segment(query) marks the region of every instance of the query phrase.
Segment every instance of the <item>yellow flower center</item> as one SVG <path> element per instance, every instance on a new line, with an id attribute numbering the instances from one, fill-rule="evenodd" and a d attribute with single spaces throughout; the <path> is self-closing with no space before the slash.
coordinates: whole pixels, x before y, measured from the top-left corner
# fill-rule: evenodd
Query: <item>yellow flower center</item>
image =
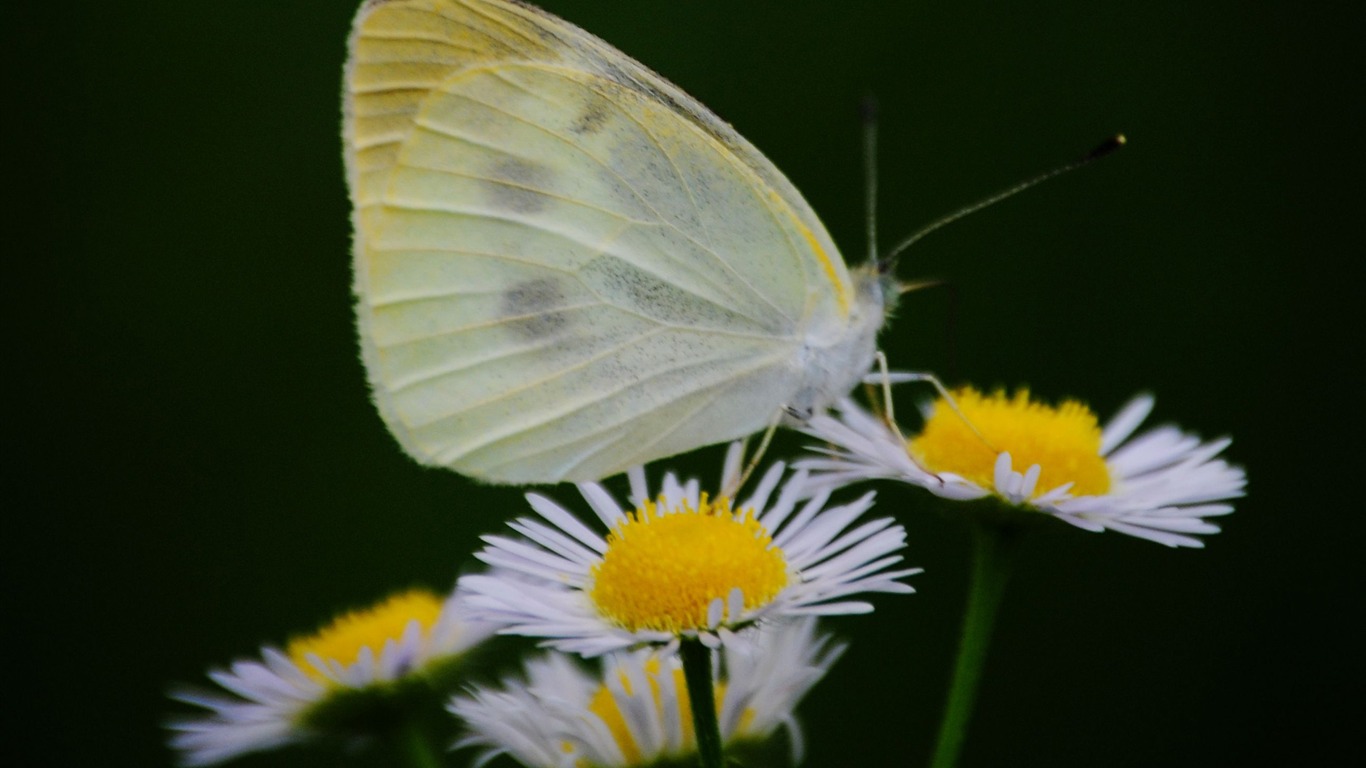
<path id="1" fill-rule="evenodd" d="M 743 591 L 745 609 L 753 609 L 770 602 L 789 581 L 783 550 L 773 546 L 769 532 L 755 519 L 753 510 L 731 511 L 730 500 L 723 497 L 712 503 L 704 496 L 697 510 L 686 506 L 670 510 L 649 501 L 612 529 L 607 538 L 607 550 L 601 562 L 592 569 L 593 585 L 589 595 L 603 616 L 629 631 L 650 630 L 679 633 L 685 630 L 707 628 L 707 607 L 717 598 L 726 599 L 734 587 Z"/>
<path id="2" fill-rule="evenodd" d="M 1096 495 L 1108 492 L 1111 478 L 1100 451 L 1101 432 L 1096 415 L 1084 404 L 1070 399 L 1055 407 L 1030 400 L 1028 390 L 1020 390 L 1011 398 L 1000 390 L 988 396 L 968 387 L 952 393 L 962 413 L 961 417 L 942 399 L 936 401 L 921 434 L 908 441 L 908 454 L 922 466 L 934 472 L 951 472 L 986 488 L 994 488 L 994 467 L 998 452 L 1009 452 L 1016 472 L 1038 464 L 1042 470 L 1033 496 L 1038 496 L 1071 481 L 1073 495 Z M 981 434 L 974 433 L 969 423 Z"/>
<path id="3" fill-rule="evenodd" d="M 416 589 L 397 594 L 370 608 L 353 611 L 340 616 L 313 635 L 294 638 L 287 644 L 286 653 L 295 665 L 312 678 L 321 682 L 329 682 L 329 678 L 307 657 L 311 654 L 346 666 L 357 661 L 363 649 L 368 647 L 377 659 L 387 641 L 400 639 L 411 621 L 418 621 L 424 634 L 429 632 L 439 617 L 443 603 L 442 598 L 427 590 Z"/>
<path id="4" fill-rule="evenodd" d="M 661 755 L 643 755 L 612 693 L 606 685 L 601 685 L 590 700 L 588 709 L 600 718 L 610 731 L 628 765 L 642 764 Z M 695 751 L 695 736 L 690 701 L 682 669 L 673 669 L 672 674 L 677 700 L 678 715 L 682 726 L 682 752 Z M 662 719 L 664 711 L 659 682 L 660 662 L 656 656 L 646 660 L 645 669 L 657 717 Z M 718 715 L 721 711 L 726 689 L 725 682 L 717 682 L 714 689 L 715 703 Z M 635 695 L 630 680 L 624 673 L 619 677 L 623 688 L 628 695 Z"/>

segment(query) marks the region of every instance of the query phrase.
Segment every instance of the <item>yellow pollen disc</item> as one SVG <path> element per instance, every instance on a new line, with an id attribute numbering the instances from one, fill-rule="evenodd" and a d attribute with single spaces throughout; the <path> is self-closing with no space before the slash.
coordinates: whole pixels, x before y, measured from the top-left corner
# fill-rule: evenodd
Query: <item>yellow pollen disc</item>
<path id="1" fill-rule="evenodd" d="M 753 510 L 731 511 L 730 500 L 723 497 L 712 503 L 704 495 L 698 510 L 685 507 L 666 510 L 650 501 L 609 532 L 604 558 L 592 571 L 594 583 L 589 595 L 603 616 L 629 631 L 650 630 L 678 633 L 685 630 L 706 628 L 707 607 L 716 598 L 726 599 L 733 588 L 742 589 L 745 609 L 756 609 L 771 601 L 789 581 L 783 550 L 773 546 L 769 532 L 754 519 Z"/>
<path id="2" fill-rule="evenodd" d="M 417 589 L 394 595 L 373 607 L 354 611 L 340 616 L 313 635 L 294 638 L 287 644 L 286 653 L 295 665 L 315 680 L 327 682 L 328 678 L 307 658 L 311 654 L 346 665 L 356 662 L 363 648 L 368 647 L 377 659 L 387 641 L 399 641 L 411 620 L 418 620 L 424 635 L 429 632 L 439 616 L 443 605 L 442 598 L 428 590 Z"/>
<path id="3" fill-rule="evenodd" d="M 994 467 L 998 452 L 1010 452 L 1014 469 L 1021 472 L 1036 464 L 1042 469 L 1034 496 L 1038 496 L 1070 481 L 1072 495 L 1100 495 L 1110 489 L 1110 475 L 1100 451 L 1101 429 L 1094 413 L 1080 402 L 1069 400 L 1056 407 L 1030 400 L 1028 390 L 1020 391 L 1010 398 L 1001 390 L 988 396 L 968 387 L 952 393 L 962 413 L 960 417 L 943 399 L 937 400 L 921 434 L 908 441 L 908 453 L 922 466 L 934 472 L 952 472 L 986 488 L 994 488 Z M 980 437 L 972 431 L 963 418 L 980 432 Z"/>
<path id="4" fill-rule="evenodd" d="M 626 765 L 642 764 L 647 756 L 642 754 L 613 695 L 607 685 L 599 687 L 591 699 L 588 707 L 591 712 L 599 717 L 608 728 L 626 760 Z M 677 708 L 682 728 L 682 745 L 685 752 L 695 750 L 695 736 L 690 702 L 683 671 L 675 668 L 672 672 L 674 688 L 677 696 Z M 658 679 L 660 664 L 658 658 L 651 658 L 644 664 L 657 717 L 662 719 L 664 711 Z M 719 716 L 724 700 L 726 686 L 724 682 L 717 682 L 714 689 L 715 705 Z M 620 678 L 622 686 L 628 695 L 635 695 L 629 679 L 623 674 Z M 651 760 L 658 755 L 650 755 Z"/>

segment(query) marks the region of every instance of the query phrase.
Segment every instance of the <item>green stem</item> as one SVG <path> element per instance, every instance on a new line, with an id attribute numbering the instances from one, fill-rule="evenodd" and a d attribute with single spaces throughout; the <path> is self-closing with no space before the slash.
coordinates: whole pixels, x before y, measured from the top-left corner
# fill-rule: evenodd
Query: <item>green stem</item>
<path id="1" fill-rule="evenodd" d="M 440 768 L 441 760 L 426 732 L 416 717 L 404 723 L 398 730 L 396 737 L 399 747 L 407 764 L 413 768 Z"/>
<path id="2" fill-rule="evenodd" d="M 694 729 L 702 768 L 723 768 L 724 762 L 722 742 L 716 711 L 712 673 L 712 653 L 699 639 L 681 639 L 679 653 L 681 658 L 693 719 Z"/>
<path id="3" fill-rule="evenodd" d="M 932 768 L 952 768 L 956 765 L 973 709 L 996 614 L 1008 579 L 1020 531 L 1008 525 L 978 521 L 972 524 L 973 556 L 968 598 L 963 621 L 957 657 L 934 754 L 931 763 Z"/>

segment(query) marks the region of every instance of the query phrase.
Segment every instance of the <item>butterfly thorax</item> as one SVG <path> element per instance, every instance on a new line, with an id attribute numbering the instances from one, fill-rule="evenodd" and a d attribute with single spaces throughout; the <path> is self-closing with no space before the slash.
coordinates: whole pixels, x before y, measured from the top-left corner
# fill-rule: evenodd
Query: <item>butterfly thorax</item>
<path id="1" fill-rule="evenodd" d="M 886 318 L 883 280 L 873 266 L 863 265 L 851 270 L 849 275 L 853 289 L 848 318 L 812 329 L 807 335 L 795 365 L 800 372 L 797 389 L 787 406 L 786 421 L 790 424 L 799 424 L 812 414 L 831 405 L 840 398 L 846 396 L 870 369 L 876 353 L 876 337 Z"/>

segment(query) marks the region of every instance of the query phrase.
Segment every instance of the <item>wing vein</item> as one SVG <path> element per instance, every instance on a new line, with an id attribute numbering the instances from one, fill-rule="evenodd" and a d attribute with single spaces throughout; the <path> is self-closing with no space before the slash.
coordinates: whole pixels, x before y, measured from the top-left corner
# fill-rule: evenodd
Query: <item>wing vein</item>
<path id="1" fill-rule="evenodd" d="M 472 368 L 521 356 L 540 353 L 547 349 L 555 346 L 558 342 L 554 338 L 536 345 L 514 349 L 503 354 L 499 354 L 474 361 L 460 363 L 454 366 L 425 371 L 413 378 L 406 378 L 400 382 L 387 385 L 390 393 L 398 393 L 419 385 L 456 373 Z"/>
<path id="2" fill-rule="evenodd" d="M 607 348 L 572 365 L 553 371 L 539 379 L 524 382 L 519 385 L 503 391 L 493 396 L 473 403 L 469 403 L 458 409 L 413 426 L 417 428 L 424 428 L 462 415 L 474 409 L 481 408 L 543 385 L 585 368 L 597 361 L 638 343 L 642 343 L 663 332 L 664 328 L 654 328 L 643 333 Z"/>
<path id="3" fill-rule="evenodd" d="M 390 42 L 419 42 L 432 44 L 469 54 L 472 59 L 484 53 L 480 49 L 466 46 L 453 42 L 449 38 L 439 34 L 426 34 L 420 30 L 411 30 L 386 32 L 382 30 L 366 30 L 361 37 L 362 40 L 372 40 Z M 357 58 L 358 63 L 367 63 L 397 61 L 409 61 L 414 59 L 385 59 L 375 56 L 375 52 L 371 51 L 368 55 Z"/>
<path id="4" fill-rule="evenodd" d="M 638 445 L 628 466 L 644 463 L 634 458 L 643 455 L 649 455 L 649 450 L 682 427 L 697 415 L 714 404 L 721 395 L 719 389 L 727 382 L 717 382 L 688 394 L 695 394 L 709 389 L 716 390 L 711 396 L 705 398 L 695 407 L 682 414 L 667 428 L 656 432 L 654 438 L 645 443 Z M 637 437 L 631 434 L 626 434 L 615 440 L 598 448 L 596 452 L 601 453 L 617 443 Z M 590 454 L 580 459 L 570 466 L 563 474 L 569 475 L 594 456 Z M 642 414 L 636 418 L 644 417 L 649 414 Z"/>
<path id="5" fill-rule="evenodd" d="M 371 245 L 368 250 L 385 253 L 431 253 L 453 255 L 465 255 L 489 258 L 555 271 L 571 276 L 576 276 L 575 271 L 548 263 L 536 261 L 507 254 L 451 248 L 419 247 L 384 247 Z"/>
<path id="6" fill-rule="evenodd" d="M 544 43 L 538 39 L 529 36 L 505 21 L 496 17 L 491 13 L 482 10 L 467 2 L 460 2 L 460 4 L 473 14 L 484 18 L 490 22 L 502 27 L 514 35 L 531 44 L 532 48 L 540 48 L 544 47 Z M 491 32 L 488 36 L 492 37 Z"/>
<path id="7" fill-rule="evenodd" d="M 662 369 L 610 391 L 600 392 L 596 399 L 573 405 L 571 409 L 550 413 L 538 421 L 527 424 L 519 424 L 514 430 L 504 433 L 469 450 L 478 450 L 545 426 L 573 415 L 584 407 L 614 396 L 632 387 L 643 386 L 662 377 L 673 375 L 694 365 L 717 362 L 713 359 L 694 361 Z M 584 435 L 577 435 L 574 440 L 555 443 L 540 442 L 538 452 L 521 455 L 521 459 L 550 452 L 564 447 L 577 440 L 613 430 L 632 420 L 647 417 L 664 406 L 660 405 L 635 414 L 627 414 L 617 419 L 608 421 Z M 724 380 L 698 386 L 675 393 L 667 402 L 673 402 L 700 392 L 723 387 L 733 381 L 735 376 L 742 376 L 772 365 L 774 360 L 762 357 L 757 363 L 747 366 Z M 693 409 L 670 428 L 670 432 L 678 428 L 694 415 L 712 403 L 714 398 Z"/>

